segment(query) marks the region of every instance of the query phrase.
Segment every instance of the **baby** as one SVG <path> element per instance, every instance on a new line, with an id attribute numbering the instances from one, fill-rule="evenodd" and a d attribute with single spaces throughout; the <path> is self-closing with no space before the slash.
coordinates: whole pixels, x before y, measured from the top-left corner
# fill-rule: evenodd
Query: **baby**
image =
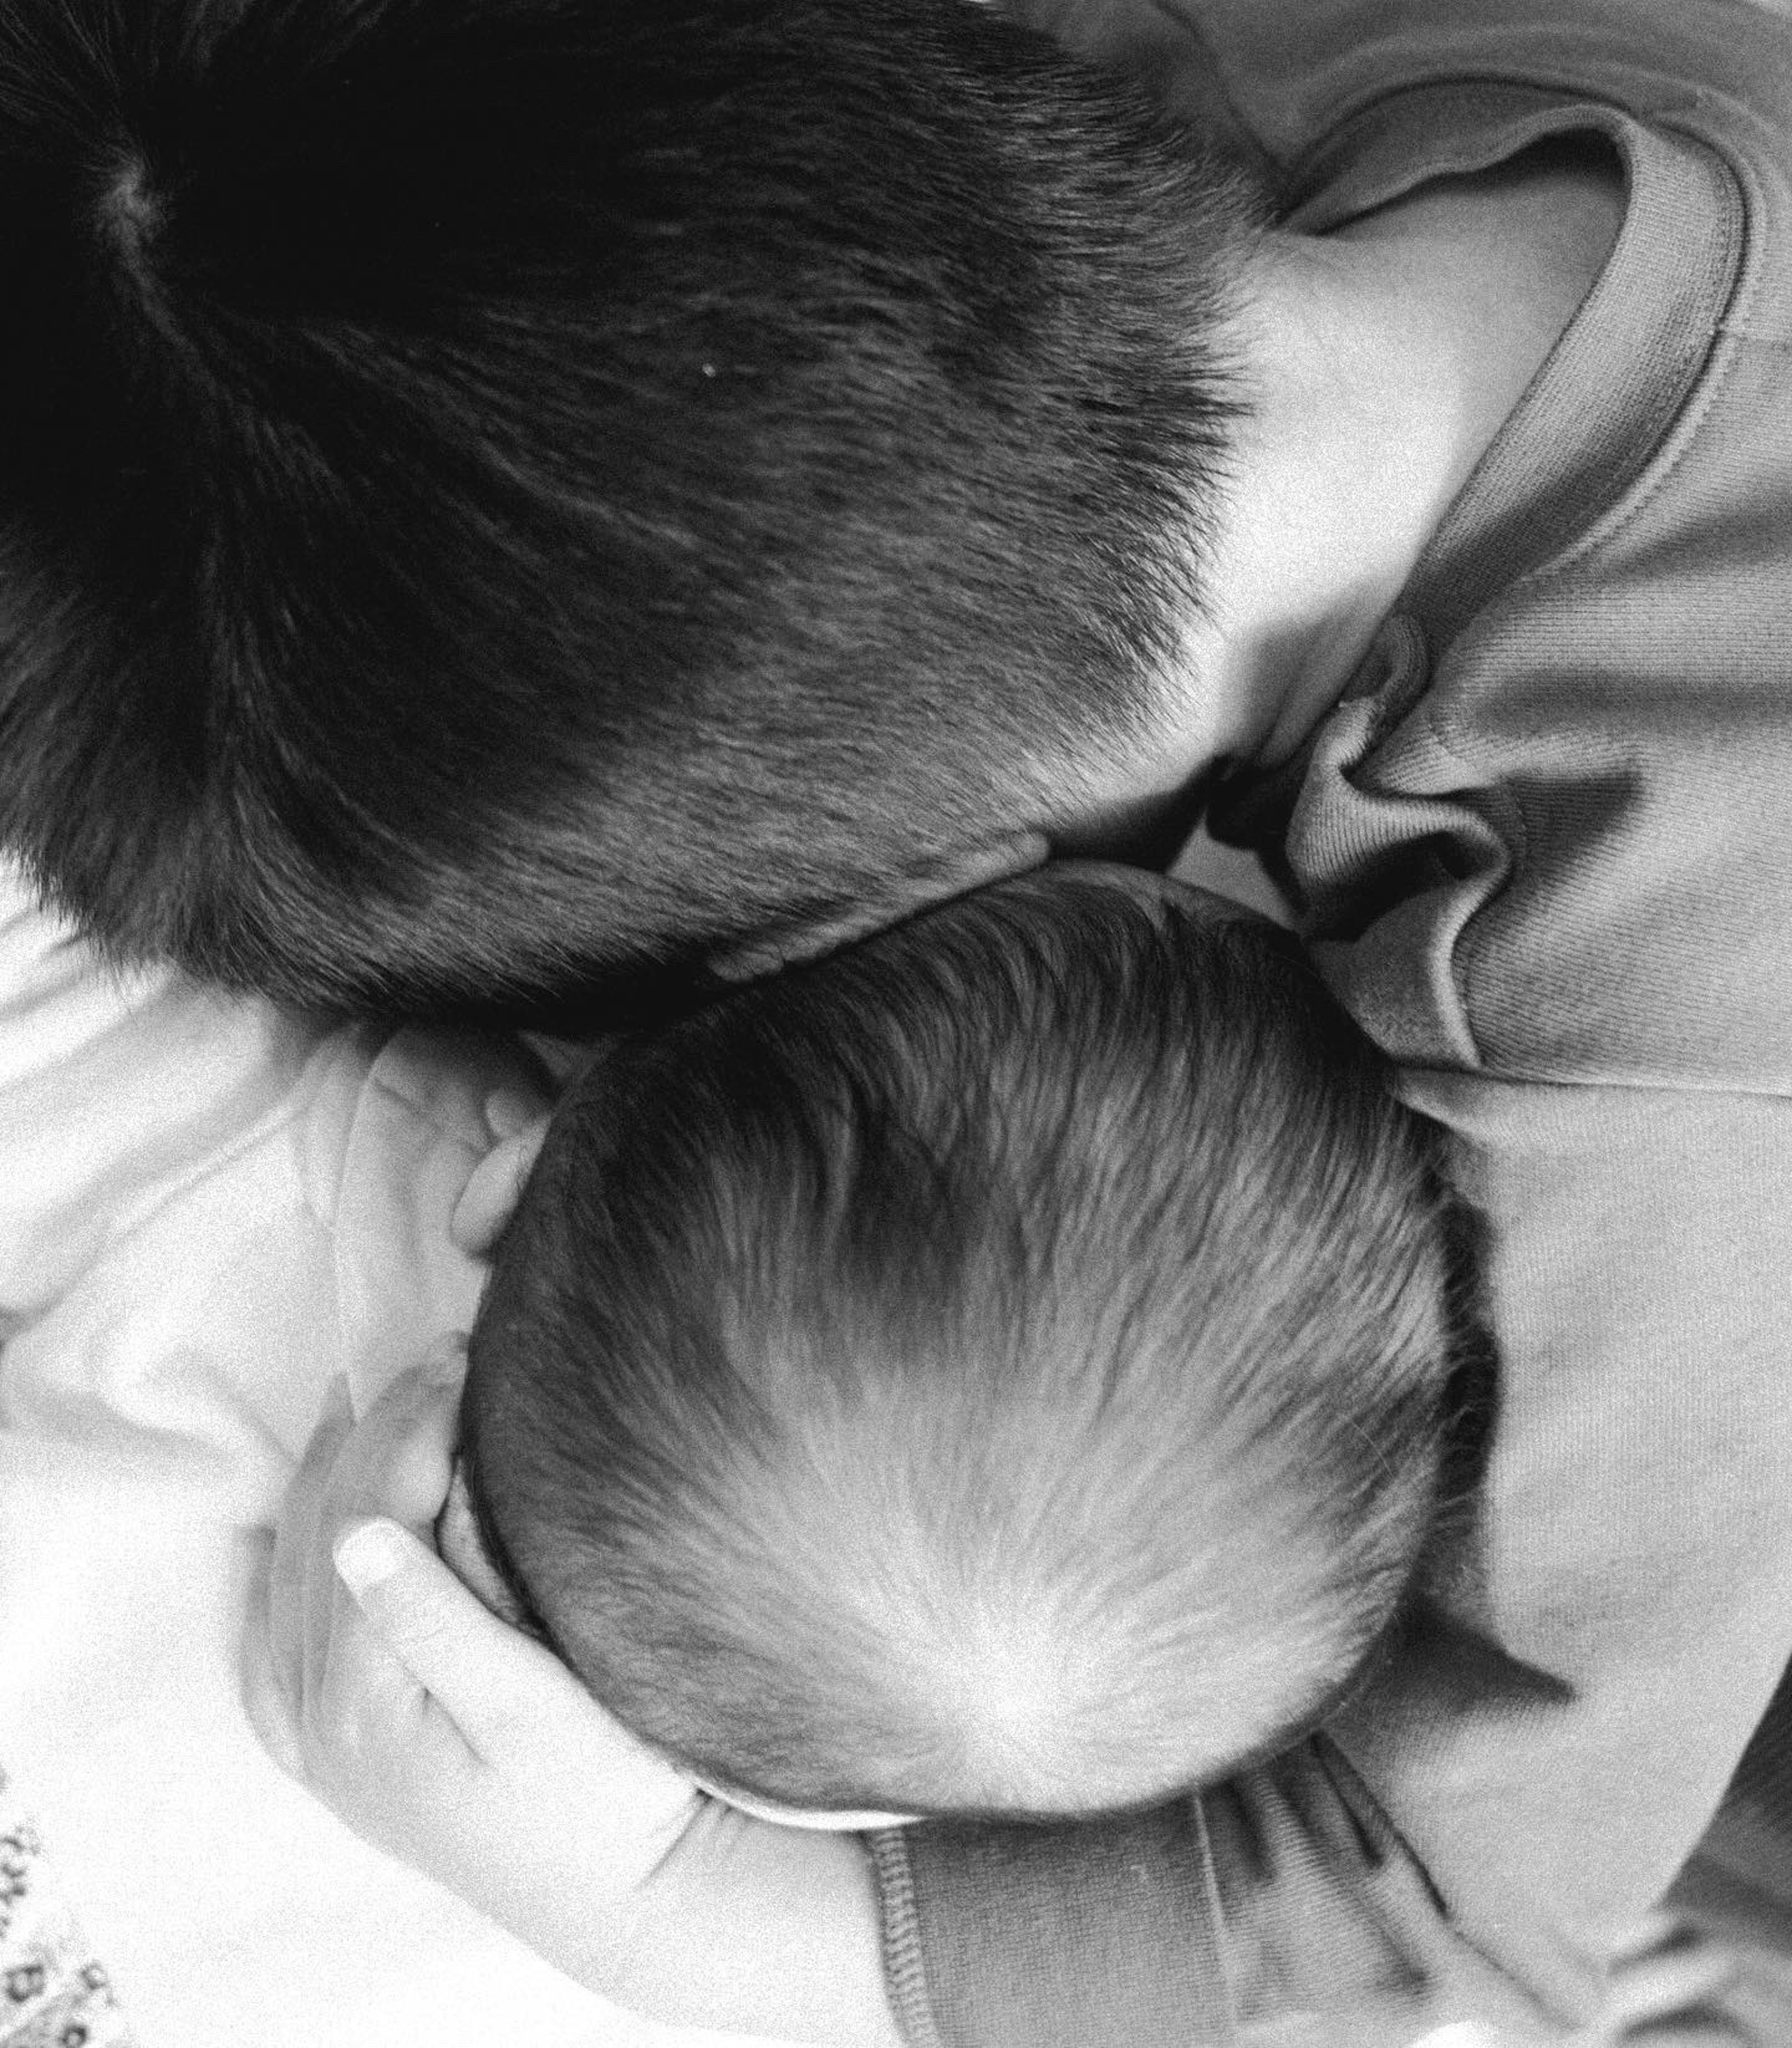
<path id="1" fill-rule="evenodd" d="M 737 1804 L 863 1822 L 868 1813 L 1058 1815 L 1138 1806 L 1269 1753 L 1321 1716 L 1363 1666 L 1406 1589 L 1437 1496 L 1451 1336 L 1444 1218 L 1425 1128 L 1387 1096 L 1378 1064 L 1279 930 L 1233 904 L 1139 871 L 1063 866 L 974 893 L 829 959 L 730 994 L 662 1033 L 620 1041 L 564 1102 L 507 1235 L 473 1336 L 463 1421 L 463 1478 L 486 1554 L 526 1616 L 634 1732 Z"/>

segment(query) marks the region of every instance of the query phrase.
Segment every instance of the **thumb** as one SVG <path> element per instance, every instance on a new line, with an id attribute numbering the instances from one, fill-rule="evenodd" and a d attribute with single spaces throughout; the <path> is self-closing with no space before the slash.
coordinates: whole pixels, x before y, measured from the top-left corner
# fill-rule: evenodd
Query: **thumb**
<path id="1" fill-rule="evenodd" d="M 471 1744 L 490 1761 L 489 1745 L 499 1746 L 526 1701 L 533 1703 L 536 1716 L 568 1704 L 563 1695 L 583 1693 L 560 1661 L 491 1614 L 462 1584 L 432 1549 L 396 1522 L 382 1517 L 352 1523 L 338 1539 L 332 1551 L 336 1571 L 376 1636 L 456 1720 Z"/>
<path id="2" fill-rule="evenodd" d="M 382 1517 L 351 1525 L 334 1547 L 336 1569 L 373 1631 L 455 1721 L 471 1749 L 488 1765 L 533 1778 L 575 1769 L 581 1783 L 602 1785 L 621 1818 L 638 1825 L 663 1825 L 686 1810 L 693 1796 L 688 1780 L 647 1748 L 609 1714 L 560 1658 L 491 1613 L 429 1546 L 398 1524 Z"/>

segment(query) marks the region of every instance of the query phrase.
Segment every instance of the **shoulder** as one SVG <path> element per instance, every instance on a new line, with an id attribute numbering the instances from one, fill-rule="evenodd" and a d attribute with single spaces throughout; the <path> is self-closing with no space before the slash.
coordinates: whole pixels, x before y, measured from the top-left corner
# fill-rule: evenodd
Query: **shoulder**
<path id="1" fill-rule="evenodd" d="M 1757 0 L 1468 0 L 1465 5 L 1434 0 L 1029 0 L 1028 10 L 1054 33 L 1097 54 L 1136 64 L 1169 104 L 1216 111 L 1273 163 L 1291 164 L 1365 105 L 1393 91 L 1459 81 L 1490 81 L 1582 93 L 1642 114 L 1722 116 L 1723 108 L 1783 115 L 1792 95 L 1792 10 Z"/>

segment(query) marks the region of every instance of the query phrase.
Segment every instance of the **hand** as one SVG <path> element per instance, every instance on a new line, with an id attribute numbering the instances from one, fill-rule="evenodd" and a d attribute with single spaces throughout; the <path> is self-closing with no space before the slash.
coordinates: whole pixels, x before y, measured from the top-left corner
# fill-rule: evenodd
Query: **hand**
<path id="1" fill-rule="evenodd" d="M 1232 1983 L 1241 2014 L 1313 2015 L 1290 2038 L 1319 2048 L 1516 2048 L 1563 2039 L 1563 2031 L 1521 1985 L 1488 1962 L 1451 1924 L 1424 1871 L 1338 1748 L 1322 1736 L 1208 1791 L 1200 1800 L 1216 1884 L 1223 1904 Z"/>
<path id="2" fill-rule="evenodd" d="M 867 1855 L 855 1837 L 803 1834 L 751 1819 L 705 1797 L 623 1730 L 550 1653 L 491 1615 L 444 1566 L 426 1537 L 447 1491 L 456 1391 L 452 1380 L 408 1374 L 357 1424 L 339 1400 L 320 1425 L 289 1495 L 246 1643 L 246 1693 L 252 1720 L 274 1757 L 369 1840 L 446 1884 L 590 1988 L 661 2020 L 886 2048 L 898 2040 L 882 1994 L 875 1902 Z"/>
<path id="3" fill-rule="evenodd" d="M 246 1680 L 252 1718 L 275 1757 L 378 1846 L 431 1874 L 522 1934 L 553 1933 L 551 1840 L 534 1842 L 534 1830 L 557 1831 L 571 1816 L 564 1790 L 529 1803 L 553 1786 L 576 1792 L 578 1825 L 592 1848 L 592 1883 L 622 1903 L 667 1855 L 692 1820 L 699 1795 L 612 1722 L 551 1654 L 505 1628 L 462 1592 L 423 1539 L 447 1489 L 454 1414 L 454 1381 L 406 1374 L 356 1426 L 339 1391 L 317 1431 L 286 1500 L 270 1560 L 267 1599 L 250 1632 Z M 580 1914 L 583 1942 L 550 1958 L 578 1973 L 603 1972 L 615 1959 L 601 1953 L 601 1930 L 624 1915 Z M 334 1562 L 338 1547 L 363 1580 L 359 1606 Z"/>
<path id="4" fill-rule="evenodd" d="M 1792 2016 L 1792 1972 L 1775 1955 L 1705 1934 L 1694 1922 L 1662 1910 L 1654 1915 L 1612 1960 L 1605 2003 L 1596 2023 L 1575 2038 L 1574 2048 L 1768 2048 L 1786 2039 Z"/>

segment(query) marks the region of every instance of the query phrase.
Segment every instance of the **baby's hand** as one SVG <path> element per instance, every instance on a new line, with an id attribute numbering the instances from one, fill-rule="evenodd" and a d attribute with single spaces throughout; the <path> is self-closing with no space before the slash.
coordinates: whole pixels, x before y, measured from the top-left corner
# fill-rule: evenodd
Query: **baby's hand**
<path id="1" fill-rule="evenodd" d="M 883 1997 L 869 1859 L 854 1837 L 800 1833 L 751 1820 L 708 1798 L 621 1728 L 553 1654 L 487 1612 L 442 1564 L 425 1537 L 447 1491 L 456 1389 L 452 1382 L 408 1374 L 357 1424 L 340 1403 L 320 1426 L 289 1495 L 245 1647 L 250 1716 L 274 1757 L 366 1838 L 454 1890 L 590 1988 L 663 2020 L 885 2048 L 898 2038 Z"/>
<path id="2" fill-rule="evenodd" d="M 611 1721 L 552 1654 L 510 1631 L 468 1597 L 421 1538 L 446 1492 L 455 1399 L 454 1385 L 414 1373 L 403 1378 L 358 1425 L 339 1402 L 319 1428 L 289 1495 L 274 1542 L 266 1604 L 250 1630 L 246 1669 L 252 1717 L 276 1758 L 376 1845 L 432 1875 L 588 1981 L 621 1973 L 628 1900 L 692 1825 L 700 1795 Z M 570 1826 L 588 1846 L 577 1915 L 553 1910 L 564 1875 L 552 1864 Z"/>

